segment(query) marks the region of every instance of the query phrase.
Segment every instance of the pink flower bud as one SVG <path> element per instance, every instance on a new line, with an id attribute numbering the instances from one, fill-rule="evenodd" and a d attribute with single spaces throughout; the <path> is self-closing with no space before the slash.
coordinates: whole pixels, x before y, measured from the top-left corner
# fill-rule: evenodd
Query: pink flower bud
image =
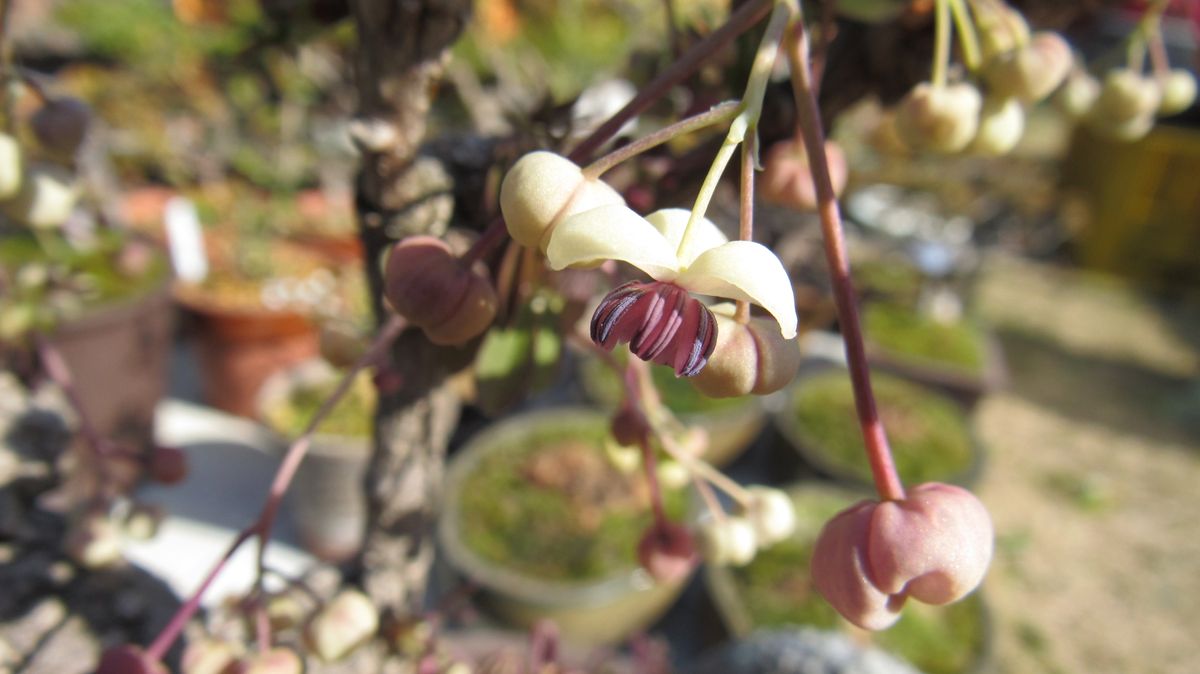
<path id="1" fill-rule="evenodd" d="M 397 243 L 388 258 L 385 275 L 385 295 L 395 310 L 424 331 L 429 340 L 440 345 L 460 345 L 479 335 L 491 325 L 496 313 L 497 299 L 491 282 L 482 274 L 465 267 L 442 240 L 429 236 L 414 236 Z"/>
<path id="2" fill-rule="evenodd" d="M 691 379 L 696 389 L 710 397 L 732 397 L 750 394 L 765 395 L 782 389 L 794 379 L 801 360 L 801 351 L 795 338 L 785 340 L 773 319 L 753 317 L 744 325 L 732 318 L 732 305 L 719 305 L 711 309 L 717 324 L 717 340 L 706 367 Z"/>
<path id="3" fill-rule="evenodd" d="M 980 584 L 990 562 L 993 546 L 993 527 L 985 507 L 969 492 L 959 487 L 929 482 L 911 489 L 904 500 L 880 503 L 863 501 L 838 514 L 822 529 L 813 552 L 812 575 L 815 587 L 844 617 L 862 628 L 875 630 L 887 628 L 899 618 L 899 612 L 908 597 L 930 604 L 943 604 L 959 600 Z"/>
<path id="4" fill-rule="evenodd" d="M 696 546 L 690 533 L 684 526 L 670 522 L 665 522 L 658 524 L 652 524 L 644 533 L 637 547 L 637 554 L 640 565 L 657 581 L 667 583 L 680 581 L 686 578 L 694 567 L 698 558 Z"/>
<path id="5" fill-rule="evenodd" d="M 1001 98 L 1014 97 L 1030 103 L 1042 100 L 1058 87 L 1069 73 L 1073 60 L 1070 47 L 1059 34 L 1051 32 L 1039 32 L 1034 35 L 1026 45 L 998 56 L 988 64 L 985 73 L 991 92 Z"/>
<path id="6" fill-rule="evenodd" d="M 168 674 L 168 670 L 160 663 L 149 658 L 142 649 L 131 645 L 119 645 L 108 649 L 102 654 L 99 664 L 96 670 L 96 674 Z"/>
<path id="7" fill-rule="evenodd" d="M 765 202 L 804 211 L 813 210 L 818 206 L 812 171 L 804 144 L 800 139 L 793 138 L 775 143 L 767 152 L 759 191 Z M 847 181 L 848 171 L 844 153 L 835 141 L 827 141 L 825 145 L 826 156 L 835 195 L 840 195 Z"/>

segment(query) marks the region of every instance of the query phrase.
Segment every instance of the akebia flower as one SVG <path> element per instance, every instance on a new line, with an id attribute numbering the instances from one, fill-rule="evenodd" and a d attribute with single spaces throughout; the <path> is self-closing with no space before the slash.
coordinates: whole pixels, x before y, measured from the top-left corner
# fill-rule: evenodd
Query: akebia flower
<path id="1" fill-rule="evenodd" d="M 557 224 L 546 251 L 552 269 L 591 266 L 610 259 L 626 262 L 649 274 L 656 282 L 628 284 L 609 293 L 593 317 L 593 339 L 605 349 L 629 340 L 634 353 L 644 359 L 672 366 L 680 376 L 690 376 L 702 368 L 716 340 L 715 323 L 711 313 L 688 292 L 757 303 L 774 316 L 785 339 L 795 337 L 797 321 L 791 283 L 779 259 L 767 248 L 751 241 L 729 241 L 712 222 L 700 217 L 693 226 L 694 231 L 684 240 L 690 212 L 682 209 L 663 209 L 644 218 L 622 205 L 606 205 L 573 215 Z"/>
<path id="2" fill-rule="evenodd" d="M 956 601 L 972 591 L 983 580 L 993 552 L 993 527 L 986 509 L 971 493 L 957 486 L 928 482 L 911 489 L 903 500 L 882 502 L 863 501 L 838 514 L 824 526 L 814 547 L 811 571 L 815 588 L 841 615 L 860 627 L 873 630 L 885 629 L 899 618 L 899 612 L 908 598 L 935 605 Z"/>

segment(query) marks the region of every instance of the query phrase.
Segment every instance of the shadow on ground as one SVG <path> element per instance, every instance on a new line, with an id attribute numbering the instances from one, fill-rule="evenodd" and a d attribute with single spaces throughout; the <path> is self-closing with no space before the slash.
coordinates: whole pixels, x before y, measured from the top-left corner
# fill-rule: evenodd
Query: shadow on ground
<path id="1" fill-rule="evenodd" d="M 1010 389 L 1014 394 L 1050 408 L 1073 419 L 1103 425 L 1119 433 L 1130 433 L 1177 446 L 1185 446 L 1200 455 L 1200 380 L 1167 375 L 1131 362 L 1075 353 L 1049 338 L 1017 330 L 1001 329 L 999 335 L 1010 372 Z"/>

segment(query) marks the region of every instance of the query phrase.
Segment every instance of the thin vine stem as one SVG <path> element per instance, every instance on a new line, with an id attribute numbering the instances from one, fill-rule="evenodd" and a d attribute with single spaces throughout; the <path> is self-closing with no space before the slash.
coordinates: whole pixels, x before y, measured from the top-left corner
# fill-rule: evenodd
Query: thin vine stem
<path id="1" fill-rule="evenodd" d="M 802 20 L 797 18 L 788 34 L 787 47 L 796 106 L 812 170 L 827 262 L 830 272 L 860 426 L 877 491 L 883 500 L 902 500 L 905 494 L 894 463 L 872 389 L 855 293 L 852 282 L 838 203 L 835 195 L 824 150 L 824 136 L 815 94 L 811 86 L 808 56 L 808 42 Z"/>
<path id="2" fill-rule="evenodd" d="M 968 69 L 973 72 L 979 69 L 982 65 L 982 57 L 978 38 L 966 0 L 950 0 L 950 6 L 956 28 L 960 37 L 963 59 Z"/>
<path id="3" fill-rule="evenodd" d="M 739 113 L 740 104 L 736 101 L 727 101 L 717 105 L 706 111 L 674 123 L 627 144 L 597 159 L 583 169 L 584 176 L 589 179 L 596 179 L 613 167 L 640 154 L 680 136 L 731 120 Z"/>
<path id="4" fill-rule="evenodd" d="M 946 86 L 947 73 L 950 57 L 951 29 L 950 4 L 951 0 L 936 0 L 935 21 L 935 45 L 932 68 L 931 79 L 932 84 L 936 89 Z"/>

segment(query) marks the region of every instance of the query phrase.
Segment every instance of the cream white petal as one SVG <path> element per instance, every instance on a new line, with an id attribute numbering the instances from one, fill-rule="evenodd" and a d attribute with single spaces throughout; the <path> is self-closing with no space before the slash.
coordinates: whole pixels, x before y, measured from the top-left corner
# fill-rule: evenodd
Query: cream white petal
<path id="1" fill-rule="evenodd" d="M 714 223 L 706 218 L 700 218 L 693 227 L 686 249 L 681 252 L 677 250 L 691 215 L 691 210 L 676 208 L 669 208 L 656 211 L 646 216 L 646 220 L 658 229 L 672 249 L 677 251 L 680 264 L 684 266 L 691 264 L 700 254 L 707 250 L 728 242 L 728 239 Z"/>
<path id="2" fill-rule="evenodd" d="M 784 338 L 791 339 L 797 333 L 797 319 L 791 282 L 778 257 L 761 244 L 747 241 L 733 241 L 703 252 L 677 277 L 676 284 L 696 293 L 754 302 L 772 314 L 779 324 Z"/>
<path id="3" fill-rule="evenodd" d="M 670 245 L 659 231 L 644 218 L 624 205 L 606 205 L 573 215 L 561 221 L 552 233 L 546 251 L 548 262 L 553 269 L 559 270 L 569 267 L 585 267 L 594 265 L 609 259 L 624 261 L 639 268 L 657 280 L 670 281 L 677 276 L 679 266 L 674 247 Z"/>

